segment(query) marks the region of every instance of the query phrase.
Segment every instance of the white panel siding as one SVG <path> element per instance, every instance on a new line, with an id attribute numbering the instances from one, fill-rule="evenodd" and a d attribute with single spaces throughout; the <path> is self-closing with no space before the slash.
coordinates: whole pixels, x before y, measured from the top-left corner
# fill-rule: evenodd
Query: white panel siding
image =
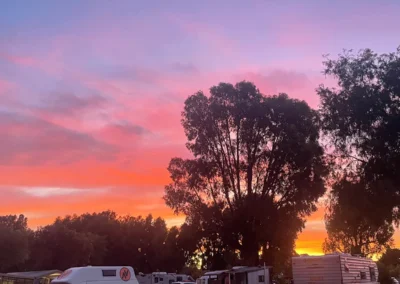
<path id="1" fill-rule="evenodd" d="M 357 283 L 376 284 L 378 277 L 378 272 L 376 263 L 369 259 L 342 254 L 338 254 L 336 255 L 315 256 L 295 257 L 292 258 L 292 263 L 294 283 L 295 284 L 353 284 Z M 376 280 L 371 280 L 370 266 L 375 272 Z M 361 273 L 364 273 L 366 279 L 361 279 Z"/>
<path id="2" fill-rule="evenodd" d="M 358 257 L 342 255 L 340 256 L 341 262 L 341 268 L 343 280 L 343 284 L 358 283 L 377 283 L 378 275 L 378 271 L 376 263 L 369 259 Z M 376 278 L 374 282 L 371 278 L 370 267 L 374 269 Z M 366 279 L 361 279 L 361 272 L 364 272 L 366 276 Z M 346 264 L 348 268 L 348 271 L 346 271 Z"/>
<path id="3" fill-rule="evenodd" d="M 264 270 L 260 270 L 252 272 L 248 272 L 247 274 L 247 278 L 248 284 L 270 284 L 269 281 L 269 269 L 265 269 L 265 282 L 259 282 L 259 276 L 264 276 Z"/>
<path id="4" fill-rule="evenodd" d="M 340 261 L 339 256 L 333 255 L 335 256 L 315 257 L 292 257 L 292 263 L 294 284 L 341 284 L 341 276 Z"/>

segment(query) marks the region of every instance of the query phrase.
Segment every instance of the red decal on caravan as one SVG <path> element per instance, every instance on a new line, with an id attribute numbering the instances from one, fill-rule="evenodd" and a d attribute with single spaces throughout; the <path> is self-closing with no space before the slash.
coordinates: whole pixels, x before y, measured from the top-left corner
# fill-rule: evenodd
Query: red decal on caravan
<path id="1" fill-rule="evenodd" d="M 122 269 L 121 267 L 120 274 L 120 278 L 124 281 L 129 281 L 131 277 L 131 273 L 129 269 L 125 267 L 123 267 Z"/>

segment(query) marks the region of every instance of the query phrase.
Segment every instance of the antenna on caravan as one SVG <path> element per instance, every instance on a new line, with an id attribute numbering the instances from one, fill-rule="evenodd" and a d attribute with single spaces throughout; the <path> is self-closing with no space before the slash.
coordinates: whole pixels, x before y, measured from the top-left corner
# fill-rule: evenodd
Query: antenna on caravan
<path id="1" fill-rule="evenodd" d="M 266 278 L 267 280 L 266 273 L 266 266 L 264 261 L 264 283 L 269 283 L 265 281 L 267 281 Z"/>

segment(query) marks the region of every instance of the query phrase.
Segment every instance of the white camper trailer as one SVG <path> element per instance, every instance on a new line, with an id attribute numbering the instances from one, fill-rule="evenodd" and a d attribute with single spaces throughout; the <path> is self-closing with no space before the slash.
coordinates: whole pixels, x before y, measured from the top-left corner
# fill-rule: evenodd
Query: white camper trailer
<path id="1" fill-rule="evenodd" d="M 272 267 L 263 267 L 259 267 L 235 267 L 229 271 L 230 276 L 230 280 L 225 278 L 225 284 L 272 284 L 272 278 L 271 271 Z"/>
<path id="2" fill-rule="evenodd" d="M 271 267 L 267 266 L 261 267 L 254 267 L 238 266 L 233 268 L 230 270 L 224 270 L 207 272 L 201 278 L 197 279 L 196 284 L 271 284 L 272 282 Z"/>
<path id="3" fill-rule="evenodd" d="M 134 271 L 132 267 L 113 266 L 97 267 L 93 267 L 90 266 L 86 267 L 81 267 L 71 268 L 65 271 L 50 283 L 55 284 L 84 284 L 88 283 L 97 284 L 138 284 Z"/>
<path id="4" fill-rule="evenodd" d="M 220 270 L 216 271 L 211 271 L 207 272 L 202 276 L 196 280 L 196 284 L 216 284 L 223 283 L 223 278 L 226 272 L 228 272 L 228 270 Z"/>
<path id="5" fill-rule="evenodd" d="M 330 255 L 318 256 L 307 256 L 293 257 L 292 260 L 293 276 L 294 284 L 311 284 L 309 283 L 322 284 L 327 283 L 332 284 L 365 283 L 376 284 L 378 280 L 378 271 L 376 263 L 370 259 L 346 254 L 328 254 Z"/>
<path id="6" fill-rule="evenodd" d="M 171 284 L 175 282 L 195 282 L 193 278 L 191 276 L 183 274 L 179 274 L 162 272 L 154 272 L 150 274 L 139 274 L 137 277 L 139 284 Z"/>
<path id="7" fill-rule="evenodd" d="M 195 282 L 195 281 L 190 275 L 182 274 L 172 274 L 170 275 L 174 275 L 176 279 L 175 281 L 178 282 Z"/>

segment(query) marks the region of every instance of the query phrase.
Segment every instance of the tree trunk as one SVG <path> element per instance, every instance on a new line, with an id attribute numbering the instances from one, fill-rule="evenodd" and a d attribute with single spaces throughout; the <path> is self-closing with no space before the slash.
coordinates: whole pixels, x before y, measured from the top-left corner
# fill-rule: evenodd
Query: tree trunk
<path id="1" fill-rule="evenodd" d="M 241 251 L 241 253 L 244 263 L 249 266 L 258 266 L 259 264 L 259 248 L 258 243 L 256 240 L 255 234 L 251 232 L 250 232 L 244 236 L 243 237 L 243 245 Z"/>
<path id="2" fill-rule="evenodd" d="M 354 245 L 356 246 L 352 246 L 351 250 L 351 254 L 354 255 L 362 255 L 361 245 Z"/>

